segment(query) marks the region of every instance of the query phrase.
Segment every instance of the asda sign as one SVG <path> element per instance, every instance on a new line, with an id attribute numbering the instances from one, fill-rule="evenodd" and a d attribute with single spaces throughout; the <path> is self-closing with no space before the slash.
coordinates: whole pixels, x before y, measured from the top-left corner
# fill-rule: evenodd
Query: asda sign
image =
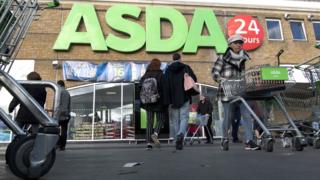
<path id="1" fill-rule="evenodd" d="M 215 48 L 218 53 L 224 53 L 227 47 L 227 42 L 221 29 L 214 13 L 211 9 L 198 8 L 194 10 L 193 17 L 189 27 L 185 17 L 177 10 L 171 7 L 159 6 L 147 6 L 145 9 L 145 22 L 137 23 L 137 21 L 142 21 L 141 15 L 143 10 L 136 6 L 123 4 L 115 5 L 106 10 L 105 17 L 103 22 L 99 22 L 94 6 L 91 4 L 74 4 L 69 14 L 53 47 L 54 50 L 68 50 L 72 44 L 86 44 L 90 45 L 93 51 L 107 51 L 110 49 L 121 52 L 129 53 L 134 52 L 143 48 L 148 52 L 167 53 L 176 51 L 182 49 L 183 53 L 196 53 L 198 49 L 203 47 L 210 48 Z M 163 26 L 162 21 L 170 22 L 172 30 L 169 37 L 162 37 L 161 33 Z M 112 32 L 102 32 L 101 23 L 106 23 L 108 27 L 115 31 L 120 32 L 122 36 L 117 35 Z M 77 30 L 81 22 L 82 18 L 86 31 L 81 33 Z M 206 28 L 209 34 L 202 34 Z"/>

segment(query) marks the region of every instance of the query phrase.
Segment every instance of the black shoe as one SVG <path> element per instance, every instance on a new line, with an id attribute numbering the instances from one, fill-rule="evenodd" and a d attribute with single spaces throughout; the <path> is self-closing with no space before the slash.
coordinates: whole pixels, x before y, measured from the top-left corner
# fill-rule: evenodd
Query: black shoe
<path id="1" fill-rule="evenodd" d="M 245 142 L 245 150 L 260 150 L 261 148 L 255 144 L 251 139 L 250 142 L 249 140 L 246 144 Z"/>
<path id="2" fill-rule="evenodd" d="M 146 150 L 152 150 L 152 148 L 153 148 L 151 144 L 148 144 L 146 148 Z"/>
<path id="3" fill-rule="evenodd" d="M 221 147 L 223 151 L 228 151 L 229 149 L 229 144 L 228 140 L 223 140 L 221 143 Z"/>
<path id="4" fill-rule="evenodd" d="M 65 147 L 60 147 L 59 150 L 61 151 L 65 151 Z"/>
<path id="5" fill-rule="evenodd" d="M 209 140 L 204 143 L 206 144 L 212 144 L 214 143 L 210 140 Z"/>
<path id="6" fill-rule="evenodd" d="M 183 134 L 179 134 L 177 137 L 176 142 L 176 150 L 182 150 L 183 148 L 183 137 L 184 139 Z"/>

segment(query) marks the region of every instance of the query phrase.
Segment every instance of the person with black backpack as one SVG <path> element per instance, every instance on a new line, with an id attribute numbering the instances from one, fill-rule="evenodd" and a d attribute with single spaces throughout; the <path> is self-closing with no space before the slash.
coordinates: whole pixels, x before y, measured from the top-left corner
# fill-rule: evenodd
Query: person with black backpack
<path id="1" fill-rule="evenodd" d="M 165 119 L 165 113 L 168 107 L 165 102 L 166 97 L 167 93 L 165 93 L 166 87 L 165 89 L 165 85 L 164 72 L 160 69 L 161 63 L 159 59 L 153 59 L 147 68 L 146 73 L 142 77 L 140 81 L 140 95 L 141 107 L 145 109 L 147 113 L 147 120 L 146 137 L 147 149 L 150 150 L 152 149 L 151 138 L 156 147 L 160 147 L 160 143 L 158 138 L 160 130 L 164 123 Z M 157 123 L 155 129 L 153 129 L 154 115 L 156 115 Z"/>

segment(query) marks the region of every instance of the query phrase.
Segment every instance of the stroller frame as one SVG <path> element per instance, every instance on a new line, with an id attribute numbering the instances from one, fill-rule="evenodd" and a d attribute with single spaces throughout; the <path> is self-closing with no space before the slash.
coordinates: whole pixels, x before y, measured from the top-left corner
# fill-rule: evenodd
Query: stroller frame
<path id="1" fill-rule="evenodd" d="M 187 138 L 189 140 L 189 144 L 192 145 L 193 145 L 194 141 L 196 137 L 195 137 L 202 128 L 203 127 L 205 131 L 209 132 L 209 130 L 207 126 L 207 122 L 209 117 L 205 117 L 200 119 L 197 117 L 196 119 L 196 123 L 191 124 L 194 125 L 196 125 L 196 129 L 193 133 L 192 131 L 192 136 L 190 137 L 186 136 L 190 133 L 191 127 L 188 127 L 187 131 L 184 137 L 184 144 L 188 143 L 187 142 Z M 199 144 L 201 143 L 200 137 L 198 136 L 197 135 L 197 139 L 196 139 Z M 213 138 L 211 135 L 210 138 L 211 142 L 213 142 Z"/>

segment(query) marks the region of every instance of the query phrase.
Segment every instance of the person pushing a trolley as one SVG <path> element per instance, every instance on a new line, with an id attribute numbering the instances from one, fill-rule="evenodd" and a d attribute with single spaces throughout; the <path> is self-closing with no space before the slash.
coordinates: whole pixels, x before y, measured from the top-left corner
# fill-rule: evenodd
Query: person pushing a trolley
<path id="1" fill-rule="evenodd" d="M 232 118 L 233 119 L 234 114 L 235 104 L 230 102 L 231 99 L 225 96 L 221 88 L 221 82 L 230 79 L 240 79 L 241 76 L 244 75 L 245 69 L 245 62 L 251 58 L 243 48 L 244 38 L 240 35 L 236 34 L 229 37 L 228 40 L 228 47 L 226 51 L 223 55 L 218 56 L 217 60 L 216 60 L 212 69 L 212 75 L 213 79 L 220 84 L 219 97 L 223 105 L 224 115 L 222 126 L 222 140 L 221 145 L 222 149 L 226 151 L 229 150 L 228 132 Z M 245 107 L 242 103 L 240 109 L 243 121 L 243 125 L 245 129 L 245 137 L 244 135 L 245 143 L 245 150 L 257 150 L 260 148 L 253 142 L 252 123 L 249 111 Z"/>

